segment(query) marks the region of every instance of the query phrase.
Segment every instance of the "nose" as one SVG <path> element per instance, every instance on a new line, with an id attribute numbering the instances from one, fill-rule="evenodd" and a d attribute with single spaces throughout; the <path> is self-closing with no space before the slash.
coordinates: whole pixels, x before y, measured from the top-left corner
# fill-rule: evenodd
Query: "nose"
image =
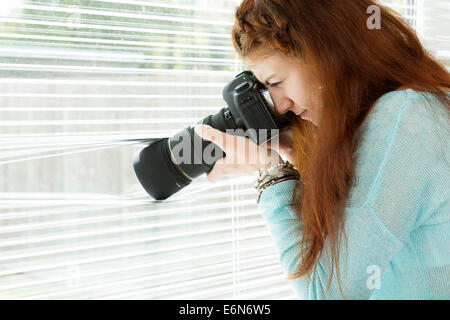
<path id="1" fill-rule="evenodd" d="M 272 91 L 269 93 L 274 104 L 276 110 L 280 115 L 287 113 L 293 106 L 293 101 L 288 97 L 284 94 L 280 93 L 276 93 Z"/>

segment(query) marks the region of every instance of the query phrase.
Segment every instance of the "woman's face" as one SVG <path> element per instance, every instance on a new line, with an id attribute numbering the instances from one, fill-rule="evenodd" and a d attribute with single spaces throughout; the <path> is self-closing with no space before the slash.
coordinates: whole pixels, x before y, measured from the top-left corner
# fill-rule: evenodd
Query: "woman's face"
<path id="1" fill-rule="evenodd" d="M 299 116 L 306 110 L 307 111 L 301 118 L 311 121 L 317 126 L 317 116 L 314 111 L 308 106 L 306 90 L 309 78 L 306 66 L 302 65 L 298 62 L 290 58 L 285 57 L 279 54 L 273 54 L 263 58 L 253 59 L 245 59 L 246 64 L 248 65 L 259 81 L 267 86 L 276 109 L 278 113 L 283 114 L 289 111 L 293 112 Z"/>

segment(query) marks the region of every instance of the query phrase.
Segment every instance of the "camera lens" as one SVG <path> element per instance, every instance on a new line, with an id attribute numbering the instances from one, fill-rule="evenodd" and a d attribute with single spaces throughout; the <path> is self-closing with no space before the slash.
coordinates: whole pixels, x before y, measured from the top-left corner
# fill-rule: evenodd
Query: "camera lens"
<path id="1" fill-rule="evenodd" d="M 167 146 L 168 144 L 168 138 L 163 138 L 152 143 L 152 144 L 141 150 L 136 152 L 133 156 L 133 163 L 135 172 L 141 184 L 148 194 L 150 194 L 155 200 L 163 200 L 187 186 L 192 181 L 181 174 L 170 159 Z"/>
<path id="2" fill-rule="evenodd" d="M 141 184 L 147 192 L 156 200 L 164 200 L 188 185 L 196 178 L 205 173 L 209 172 L 213 167 L 215 162 L 226 155 L 221 148 L 209 141 L 204 140 L 195 133 L 194 126 L 184 129 L 172 137 L 159 139 L 133 155 L 133 164 L 135 172 Z M 217 114 L 208 116 L 197 124 L 207 124 L 219 130 L 224 132 L 228 129 L 237 129 L 233 119 L 229 112 L 228 108 L 223 108 Z M 205 157 L 205 149 L 207 152 L 210 157 Z"/>

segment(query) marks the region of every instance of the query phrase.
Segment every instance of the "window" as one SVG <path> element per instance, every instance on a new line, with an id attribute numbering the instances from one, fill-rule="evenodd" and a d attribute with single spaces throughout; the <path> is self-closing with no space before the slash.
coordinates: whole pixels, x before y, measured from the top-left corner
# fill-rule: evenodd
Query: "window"
<path id="1" fill-rule="evenodd" d="M 450 11 L 450 0 L 378 0 L 379 3 L 390 7 L 405 18 L 416 30 L 422 42 L 427 49 L 450 70 L 450 22 L 448 18 Z"/>
<path id="2" fill-rule="evenodd" d="M 79 0 L 33 0 L 11 2 L 0 18 L 0 103 L 2 107 L 1 133 L 0 234 L 0 299 L 189 299 L 281 297 L 292 297 L 278 261 L 275 249 L 255 204 L 255 192 L 249 182 L 236 180 L 210 185 L 203 176 L 165 202 L 153 202 L 138 183 L 132 168 L 132 154 L 148 144 L 148 139 L 171 136 L 208 115 L 217 113 L 225 104 L 221 93 L 224 86 L 241 68 L 231 44 L 230 33 L 236 1 L 173 0 L 164 2 L 127 0 L 92 1 Z"/>
<path id="3" fill-rule="evenodd" d="M 233 51 L 229 31 L 238 0 L 10 0 L 0 7 L 0 178 L 0 299 L 296 299 L 279 265 L 276 249 L 255 203 L 256 195 L 249 178 L 228 180 L 211 185 L 202 177 L 166 201 L 152 201 L 139 184 L 134 174 L 131 161 L 133 153 L 147 145 L 150 139 L 170 136 L 210 114 L 215 114 L 225 105 L 221 93 L 223 87 L 243 67 Z M 448 1 L 427 1 L 421 2 L 411 1 L 387 1 L 420 27 L 429 45 L 444 60 L 449 58 L 449 28 L 442 28 L 437 18 L 448 16 Z"/>

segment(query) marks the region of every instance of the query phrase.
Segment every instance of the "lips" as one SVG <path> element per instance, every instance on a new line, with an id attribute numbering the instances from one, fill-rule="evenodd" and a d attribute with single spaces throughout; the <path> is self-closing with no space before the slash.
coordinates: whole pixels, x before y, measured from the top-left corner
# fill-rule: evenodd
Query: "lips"
<path id="1" fill-rule="evenodd" d="M 300 112 L 295 115 L 301 116 L 305 111 L 306 113 L 307 109 L 305 109 Z"/>
<path id="2" fill-rule="evenodd" d="M 307 114 L 307 110 L 306 110 L 300 114 L 300 117 L 303 119 L 305 119 L 305 115 Z"/>

